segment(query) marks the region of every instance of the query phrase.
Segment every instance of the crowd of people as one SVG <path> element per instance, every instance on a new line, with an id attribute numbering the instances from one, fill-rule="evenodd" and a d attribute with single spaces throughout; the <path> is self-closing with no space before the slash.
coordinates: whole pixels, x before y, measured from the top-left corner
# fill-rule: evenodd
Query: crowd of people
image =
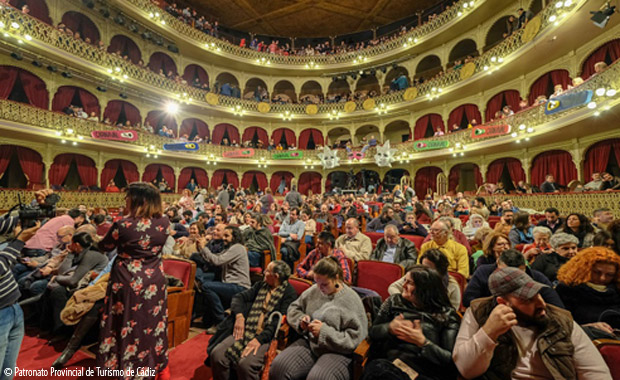
<path id="1" fill-rule="evenodd" d="M 258 379 L 278 322 L 271 315 L 276 312 L 286 315 L 290 330 L 289 345 L 272 361 L 271 378 L 349 379 L 353 352 L 364 339 L 370 340 L 369 361 L 361 378 L 407 379 L 411 370 L 425 379 L 489 376 L 508 378 L 511 372 L 527 378 L 611 379 L 608 368 L 590 340 L 600 338 L 616 339 L 615 329 L 620 328 L 620 256 L 620 222 L 610 209 L 599 208 L 589 217 L 577 211 L 563 215 L 551 205 L 541 213 L 516 207 L 509 197 L 495 198 L 490 205 L 483 197 L 447 196 L 419 199 L 408 186 L 379 194 L 300 194 L 294 185 L 276 200 L 270 189 L 252 193 L 226 185 L 212 190 L 200 189 L 193 180 L 174 205 L 162 201 L 159 189 L 150 183 L 132 183 L 126 188 L 126 203 L 113 213 L 94 205 L 68 210 L 57 209 L 57 217 L 31 225 L 13 215 L 2 216 L 0 230 L 7 238 L 0 252 L 0 313 L 11 320 L 2 327 L 8 342 L 2 353 L 13 367 L 19 350 L 24 323 L 36 326 L 44 337 L 69 337 L 67 347 L 53 365 L 58 368 L 66 364 L 92 329 L 98 330 L 97 365 L 114 369 L 145 367 L 167 372 L 166 285 L 175 279 L 163 277 L 161 258 L 176 257 L 196 263 L 196 297 L 191 320 L 212 335 L 206 359 L 215 379 L 226 379 L 234 371 L 239 379 Z M 363 260 L 400 264 L 407 273 L 384 290 L 391 295 L 383 301 L 376 291 L 356 286 L 356 263 Z M 299 296 L 289 281 L 293 277 L 314 283 Z M 52 192 L 46 189 L 35 194 L 40 203 Z M 564 355 L 550 355 L 549 349 L 566 350 Z M 79 303 L 88 298 L 88 308 Z"/>

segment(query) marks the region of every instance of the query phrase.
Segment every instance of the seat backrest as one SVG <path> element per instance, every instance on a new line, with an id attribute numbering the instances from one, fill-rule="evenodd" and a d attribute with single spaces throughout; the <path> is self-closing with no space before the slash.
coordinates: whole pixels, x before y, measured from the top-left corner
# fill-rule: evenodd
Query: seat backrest
<path id="1" fill-rule="evenodd" d="M 193 289 L 194 285 L 195 276 L 196 268 L 196 263 L 192 261 L 172 258 L 168 258 L 163 260 L 164 273 L 179 279 L 183 282 L 185 290 L 189 290 Z"/>
<path id="2" fill-rule="evenodd" d="M 461 292 L 461 294 L 463 294 L 466 286 L 467 284 L 466 278 L 460 273 L 458 272 L 448 271 L 449 275 L 455 279 L 459 285 Z"/>
<path id="3" fill-rule="evenodd" d="M 604 339 L 599 340 L 595 340 L 594 343 L 607 365 L 611 373 L 613 379 L 620 379 L 620 344 L 616 341 Z"/>
<path id="4" fill-rule="evenodd" d="M 356 286 L 358 287 L 370 289 L 376 291 L 382 298 L 384 300 L 389 297 L 388 289 L 389 285 L 403 277 L 404 272 L 404 268 L 398 264 L 369 260 L 361 260 L 357 262 L 357 281 Z"/>
<path id="5" fill-rule="evenodd" d="M 420 250 L 425 238 L 426 237 L 415 235 L 400 235 L 401 238 L 404 238 L 413 242 L 418 250 Z"/>
<path id="6" fill-rule="evenodd" d="M 384 237 L 384 233 L 374 232 L 365 232 L 365 235 L 369 237 L 371 240 L 371 241 L 373 248 L 376 246 L 378 240 Z"/>
<path id="7" fill-rule="evenodd" d="M 464 225 L 469 219 L 469 215 L 459 215 L 459 219 L 460 219 L 462 224 Z"/>
<path id="8" fill-rule="evenodd" d="M 306 290 L 312 286 L 312 282 L 308 280 L 296 277 L 289 277 L 288 281 L 293 287 L 296 291 L 298 296 L 299 296 Z"/>

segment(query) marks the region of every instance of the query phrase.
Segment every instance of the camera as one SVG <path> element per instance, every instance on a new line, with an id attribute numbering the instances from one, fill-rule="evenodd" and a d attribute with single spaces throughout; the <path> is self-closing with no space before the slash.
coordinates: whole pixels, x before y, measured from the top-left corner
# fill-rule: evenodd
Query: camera
<path id="1" fill-rule="evenodd" d="M 19 207 L 18 213 L 22 228 L 25 229 L 33 227 L 36 225 L 36 221 L 56 217 L 56 205 L 61 198 L 58 194 L 49 194 L 44 200 L 43 204 L 29 205 L 23 204 L 20 197 L 18 197 L 19 203 L 18 207 Z"/>

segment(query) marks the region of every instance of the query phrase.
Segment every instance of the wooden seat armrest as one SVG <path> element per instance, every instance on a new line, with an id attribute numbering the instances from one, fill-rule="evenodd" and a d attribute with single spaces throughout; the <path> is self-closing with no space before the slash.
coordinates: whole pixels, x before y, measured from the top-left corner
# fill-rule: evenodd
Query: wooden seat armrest
<path id="1" fill-rule="evenodd" d="M 167 290 L 168 294 L 175 293 L 183 292 L 186 289 L 183 287 L 168 287 Z"/>
<path id="2" fill-rule="evenodd" d="M 619 340 L 609 339 L 597 339 L 593 341 L 594 345 L 598 348 L 599 346 L 608 345 L 613 345 L 620 346 L 620 342 Z"/>
<path id="3" fill-rule="evenodd" d="M 354 352 L 353 359 L 353 380 L 359 380 L 361 377 L 368 359 L 370 344 L 367 338 L 359 344 Z"/>

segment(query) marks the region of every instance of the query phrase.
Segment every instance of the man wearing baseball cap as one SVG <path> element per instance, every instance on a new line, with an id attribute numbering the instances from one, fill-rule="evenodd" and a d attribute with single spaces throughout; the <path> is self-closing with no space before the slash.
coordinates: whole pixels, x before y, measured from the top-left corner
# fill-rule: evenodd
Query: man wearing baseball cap
<path id="1" fill-rule="evenodd" d="M 569 312 L 560 308 L 545 303 L 539 293 L 542 288 L 546 286 L 533 280 L 523 271 L 517 268 L 507 267 L 493 273 L 489 278 L 489 286 L 492 296 L 472 301 L 471 306 L 464 315 L 453 352 L 453 359 L 462 376 L 468 379 L 476 378 L 497 380 L 512 379 L 518 380 L 535 379 L 550 379 L 612 380 L 609 369 L 600 355 L 585 333 L 573 320 Z"/>

